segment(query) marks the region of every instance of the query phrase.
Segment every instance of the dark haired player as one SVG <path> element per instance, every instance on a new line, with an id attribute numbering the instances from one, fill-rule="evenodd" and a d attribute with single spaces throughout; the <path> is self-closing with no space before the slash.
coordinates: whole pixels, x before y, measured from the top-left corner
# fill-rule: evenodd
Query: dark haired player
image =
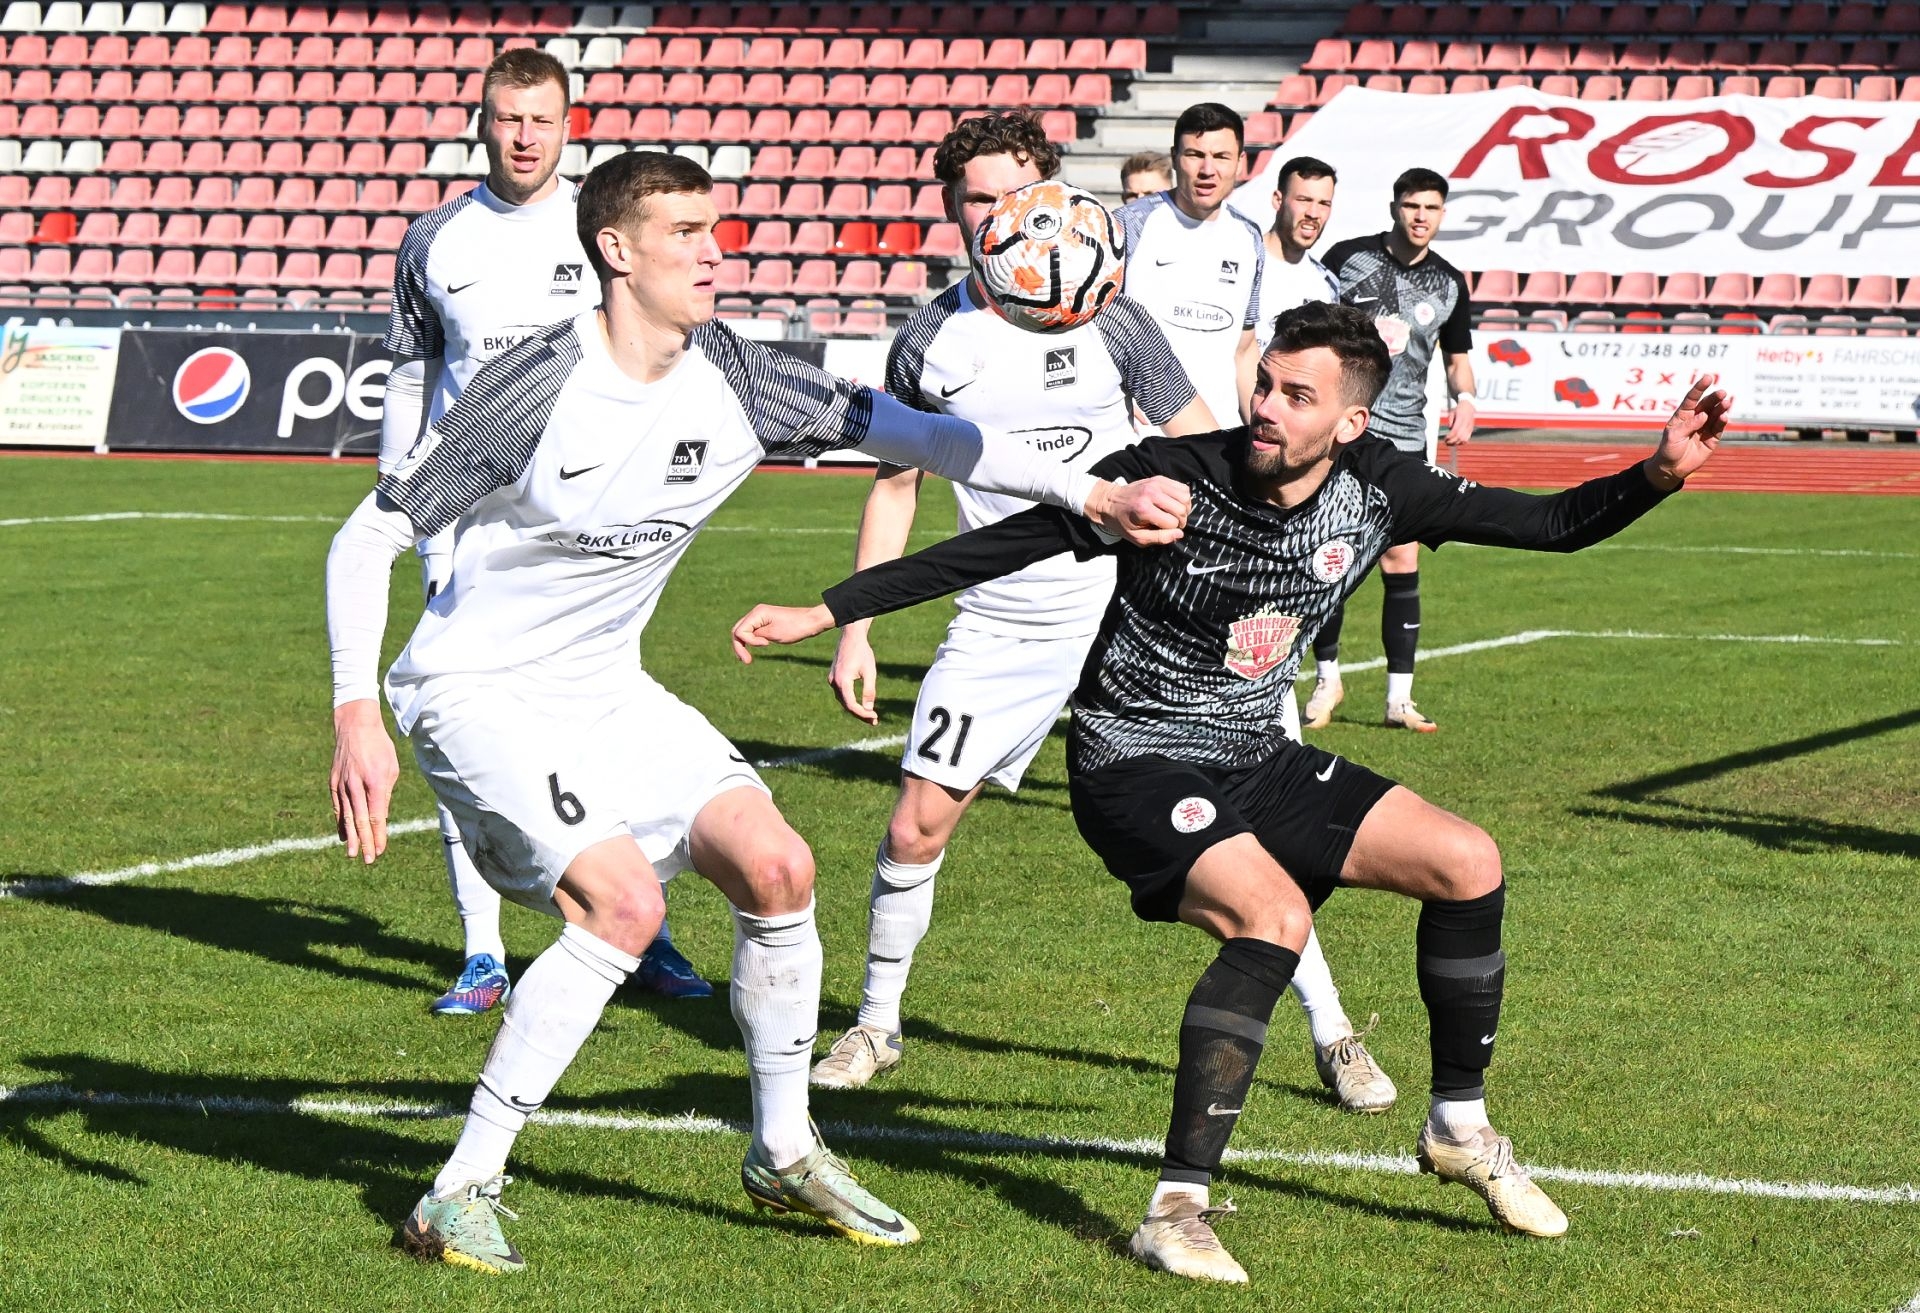
<path id="1" fill-rule="evenodd" d="M 1259 351 L 1254 329 L 1259 315 L 1264 248 L 1259 227 L 1226 204 L 1244 164 L 1244 124 L 1238 113 L 1223 105 L 1209 102 L 1189 106 L 1175 121 L 1172 159 L 1174 186 L 1125 205 L 1115 213 L 1127 233 L 1128 252 L 1124 291 L 1147 308 L 1164 329 L 1175 354 L 1217 420 L 1229 424 L 1244 420 Z"/>
<path id="2" fill-rule="evenodd" d="M 541 330 L 485 365 L 351 515 L 334 540 L 326 574 L 336 742 L 330 788 L 348 854 L 372 863 L 383 850 L 397 759 L 375 697 L 392 561 L 420 539 L 458 522 L 451 586 L 435 596 L 384 683 L 388 699 L 437 798 L 453 813 L 474 866 L 503 896 L 564 921 L 558 940 L 526 968 L 506 1007 L 452 1155 L 402 1227 L 403 1243 L 419 1256 L 496 1274 L 525 1266 L 499 1229 L 507 1156 L 530 1114 L 540 1108 L 653 938 L 664 914 L 660 877 L 695 869 L 727 895 L 736 924 L 730 995 L 749 1067 L 753 1133 L 740 1180 L 757 1206 L 812 1215 L 861 1243 L 901 1246 L 919 1237 L 913 1225 L 864 1188 L 819 1139 L 808 1116 L 807 1072 L 817 1021 L 822 956 L 814 918 L 813 858 L 745 759 L 709 722 L 646 675 L 639 638 L 675 566 L 698 530 L 767 454 L 802 456 L 848 446 L 1012 494 L 1088 509 L 1117 530 L 1176 535 L 1186 494 L 1161 480 L 1122 489 L 1021 447 L 991 444 L 963 420 L 923 414 L 738 336 L 712 320 L 719 251 L 709 175 L 691 160 L 633 151 L 595 168 L 577 196 L 578 233 L 601 287 L 600 307 Z"/>
<path id="3" fill-rule="evenodd" d="M 1432 462 L 1435 455 L 1425 415 L 1428 374 L 1436 345 L 1442 354 L 1454 418 L 1443 441 L 1454 447 L 1471 438 L 1475 416 L 1469 293 L 1463 274 L 1430 247 L 1443 222 L 1448 183 L 1431 169 L 1415 168 L 1402 173 L 1393 185 L 1392 226 L 1385 232 L 1334 244 L 1324 262 L 1338 280 L 1341 302 L 1363 310 L 1374 322 L 1392 357 L 1392 369 L 1372 412 L 1370 429 L 1402 450 Z M 1384 590 L 1380 635 L 1388 666 L 1384 724 L 1429 733 L 1438 727 L 1413 704 L 1412 689 L 1421 619 L 1417 543 L 1404 542 L 1387 549 L 1379 563 Z M 1313 636 L 1317 683 L 1304 711 L 1306 728 L 1324 728 L 1344 696 L 1338 660 L 1343 607 Z"/>
<path id="4" fill-rule="evenodd" d="M 1292 976 L 1316 906 L 1339 885 L 1392 890 L 1420 901 L 1415 970 L 1430 1020 L 1433 1100 L 1417 1142 L 1420 1167 L 1479 1192 L 1503 1226 L 1534 1236 L 1563 1234 L 1567 1218 L 1515 1163 L 1510 1142 L 1489 1125 L 1483 1093 L 1503 996 L 1501 855 L 1487 833 L 1358 764 L 1278 735 L 1279 705 L 1309 634 L 1390 544 L 1419 538 L 1570 552 L 1608 537 L 1651 509 L 1712 455 L 1731 401 L 1702 377 L 1675 412 L 1655 453 L 1633 468 L 1548 497 L 1481 487 L 1406 457 L 1368 434 L 1369 405 L 1389 374 L 1389 355 L 1366 315 L 1347 307 L 1311 303 L 1282 314 L 1262 363 L 1252 426 L 1192 439 L 1149 439 L 1099 464 L 1112 477 L 1178 476 L 1193 499 L 1182 540 L 1161 551 L 1111 547 L 1052 510 L 1038 509 L 854 576 L 811 608 L 755 607 L 732 631 L 737 655 L 928 599 L 1070 548 L 1084 555 L 1118 551 L 1118 585 L 1074 697 L 1069 766 L 1073 812 L 1084 839 L 1129 889 L 1137 916 L 1196 925 L 1223 944 L 1192 992 L 1182 1021 L 1172 1114 L 1159 1185 L 1130 1247 L 1148 1265 L 1191 1277 L 1236 1282 L 1248 1279 L 1213 1233 L 1209 1186 L 1251 1087 L 1273 1007 Z"/>
<path id="5" fill-rule="evenodd" d="M 865 973 L 858 1016 L 812 1069 L 816 1086 L 857 1089 L 902 1060 L 901 1005 L 916 948 L 930 929 L 937 877 L 951 836 L 988 781 L 1015 792 L 1070 695 L 1113 583 L 1110 560 L 1080 561 L 1067 552 L 961 594 L 956 617 L 919 687 L 902 762 L 901 789 L 873 864 Z M 908 319 L 887 352 L 886 391 L 910 408 L 967 419 L 995 441 L 1017 442 L 1078 470 L 1135 441 L 1130 406 L 1174 436 L 1219 428 L 1173 355 L 1159 326 L 1139 304 L 1121 295 L 1086 325 L 1062 332 L 1032 333 L 1009 323 L 986 302 L 977 277 L 970 273 Z M 933 157 L 947 212 L 968 241 L 1003 194 L 1057 174 L 1061 158 L 1034 116 L 1016 111 L 971 117 L 944 137 Z M 918 505 L 921 470 L 881 465 L 862 514 L 855 569 L 897 558 L 903 553 Z M 875 724 L 877 665 L 866 622 L 844 631 L 828 678 L 846 712 Z M 1028 501 L 956 487 L 961 530 L 975 529 L 1030 507 Z"/>

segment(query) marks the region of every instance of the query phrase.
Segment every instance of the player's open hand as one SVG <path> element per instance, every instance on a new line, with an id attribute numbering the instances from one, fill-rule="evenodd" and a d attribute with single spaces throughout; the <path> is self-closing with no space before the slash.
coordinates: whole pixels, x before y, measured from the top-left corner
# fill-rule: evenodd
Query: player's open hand
<path id="1" fill-rule="evenodd" d="M 371 699 L 358 699 L 335 708 L 336 745 L 329 783 L 338 836 L 344 841 L 349 858 L 358 857 L 370 865 L 387 847 L 387 824 L 392 793 L 399 772 L 393 740 L 388 735 L 377 702 Z"/>
<path id="2" fill-rule="evenodd" d="M 1702 466 L 1715 452 L 1730 417 L 1733 397 L 1717 387 L 1718 375 L 1708 374 L 1696 380 L 1666 425 L 1658 448 L 1646 464 L 1649 479 L 1659 488 L 1670 490 Z"/>
<path id="3" fill-rule="evenodd" d="M 1191 507 L 1191 498 L 1186 484 L 1158 475 L 1140 481 L 1121 485 L 1102 480 L 1085 508 L 1088 518 L 1111 536 L 1122 538 L 1137 546 L 1161 545 L 1179 541 Z"/>
<path id="4" fill-rule="evenodd" d="M 877 674 L 876 660 L 863 624 L 850 626 L 843 630 L 828 675 L 829 682 L 844 710 L 857 719 L 871 725 L 877 725 L 879 718 L 875 709 Z"/>
<path id="5" fill-rule="evenodd" d="M 751 649 L 775 643 L 784 644 L 798 643 L 835 627 L 831 611 L 823 604 L 808 608 L 783 607 L 761 604 L 756 606 L 734 626 L 731 632 L 733 649 L 741 663 L 750 664 L 752 660 Z"/>

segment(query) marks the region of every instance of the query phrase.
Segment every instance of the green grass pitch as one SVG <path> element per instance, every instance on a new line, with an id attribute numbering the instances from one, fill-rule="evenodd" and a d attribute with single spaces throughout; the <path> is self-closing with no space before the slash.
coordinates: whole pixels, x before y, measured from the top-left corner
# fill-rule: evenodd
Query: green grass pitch
<path id="1" fill-rule="evenodd" d="M 1180 1006 L 1212 948 L 1193 930 L 1139 924 L 1073 832 L 1057 734 L 1017 797 L 990 795 L 960 828 L 907 999 L 907 1063 L 867 1091 L 818 1097 L 814 1110 L 866 1181 L 927 1232 L 918 1248 L 879 1253 L 752 1212 L 736 1181 L 743 1135 L 662 1118 L 745 1118 L 745 1070 L 725 998 L 675 1006 L 622 995 L 549 1105 L 578 1119 L 530 1126 L 511 1165 L 527 1274 L 501 1282 L 411 1262 L 389 1238 L 458 1133 L 456 1119 L 380 1115 L 391 1106 L 463 1107 L 494 1023 L 431 1020 L 424 1007 L 457 966 L 457 934 L 433 832 L 409 833 L 372 869 L 305 849 L 0 904 L 0 1308 L 15 1310 L 715 1309 L 1898 1310 L 1920 1289 L 1919 1145 L 1920 735 L 1915 501 L 1687 493 L 1604 548 L 1569 558 L 1451 547 L 1424 562 L 1427 652 L 1546 629 L 1566 635 L 1433 657 L 1416 691 L 1442 732 L 1418 737 L 1375 727 L 1382 673 L 1352 674 L 1344 717 L 1319 740 L 1485 825 L 1504 847 L 1509 881 L 1509 989 L 1490 1107 L 1526 1163 L 1597 1174 L 1544 1182 L 1573 1219 L 1560 1243 L 1503 1237 L 1468 1192 L 1382 1167 L 1410 1151 L 1425 1103 L 1425 1023 L 1412 974 L 1412 903 L 1343 892 L 1320 921 L 1342 995 L 1404 1093 L 1384 1118 L 1342 1116 L 1317 1088 L 1299 1010 L 1284 1002 L 1219 1195 L 1239 1204 L 1221 1234 L 1254 1276 L 1250 1290 L 1201 1289 L 1135 1267 L 1122 1250 L 1147 1196 L 1166 1115 Z M 321 566 L 333 529 L 370 481 L 365 466 L 7 458 L 0 468 L 0 878 L 97 872 L 324 834 L 330 738 Z M 737 667 L 725 630 L 754 600 L 807 601 L 849 563 L 864 480 L 771 474 L 753 478 L 686 558 L 644 643 L 649 667 L 761 761 L 899 732 L 949 611 L 939 603 L 879 624 L 882 727 L 873 731 L 840 714 L 825 689 L 830 638 Z M 848 1025 L 858 995 L 870 856 L 891 803 L 898 751 L 852 751 L 766 772 L 783 808 L 816 849 L 826 969 L 822 1032 Z M 724 978 L 732 935 L 722 899 L 691 877 L 669 899 L 680 943 L 707 975 Z M 1346 624 L 1350 660 L 1375 656 L 1379 585 L 1365 583 Z M 520 966 L 552 940 L 553 923 L 509 907 L 505 935 Z M 417 606 L 416 565 L 397 565 L 388 654 L 403 643 Z M 406 763 L 394 815 L 429 816 L 427 792 Z M 950 526 L 949 498 L 929 491 L 919 542 Z M 246 518 L 54 520 L 109 512 L 189 512 Z M 1863 1198 L 1805 1197 L 1811 1184 L 1861 1188 Z"/>

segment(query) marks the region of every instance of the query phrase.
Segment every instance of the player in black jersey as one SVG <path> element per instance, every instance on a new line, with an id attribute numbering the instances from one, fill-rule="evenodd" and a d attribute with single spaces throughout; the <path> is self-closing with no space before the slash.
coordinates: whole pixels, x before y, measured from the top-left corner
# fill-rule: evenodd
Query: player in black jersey
<path id="1" fill-rule="evenodd" d="M 1109 477 L 1169 476 L 1189 484 L 1192 505 L 1180 543 L 1148 551 L 1110 545 L 1052 510 L 1034 510 L 853 576 L 811 608 L 757 607 L 733 628 L 736 654 L 933 598 L 1064 550 L 1118 553 L 1118 585 L 1074 697 L 1068 760 L 1073 811 L 1083 837 L 1128 888 L 1142 919 L 1186 921 L 1223 942 L 1187 1002 L 1162 1177 L 1131 1247 L 1148 1264 L 1188 1276 L 1243 1283 L 1247 1276 L 1213 1234 L 1208 1186 L 1249 1091 L 1273 1006 L 1289 981 L 1315 907 L 1340 885 L 1391 890 L 1420 900 L 1415 973 L 1429 1014 L 1433 1099 L 1417 1144 L 1421 1167 L 1479 1192 L 1503 1226 L 1531 1235 L 1561 1235 L 1566 1216 L 1514 1163 L 1511 1144 L 1488 1124 L 1483 1085 L 1498 1027 L 1504 976 L 1501 936 L 1504 890 L 1499 850 L 1483 830 L 1357 764 L 1279 734 L 1280 707 L 1309 636 L 1392 543 L 1459 541 L 1557 551 L 1577 550 L 1621 530 L 1672 492 L 1714 452 L 1731 404 L 1707 376 L 1694 384 L 1647 461 L 1549 497 L 1478 486 L 1403 454 L 1367 431 L 1370 405 L 1388 374 L 1388 353 L 1367 316 L 1355 308 L 1312 303 L 1282 313 L 1260 368 L 1253 425 L 1209 436 L 1147 440 L 1094 466 Z"/>
<path id="2" fill-rule="evenodd" d="M 1471 312 L 1467 282 L 1459 270 L 1430 247 L 1444 219 L 1448 180 L 1431 170 L 1416 167 L 1401 174 L 1393 183 L 1392 226 L 1388 231 L 1335 243 L 1323 260 L 1339 283 L 1339 300 L 1367 312 L 1387 345 L 1393 364 L 1388 378 L 1371 411 L 1370 430 L 1406 452 L 1434 460 L 1425 411 L 1430 367 L 1436 348 L 1443 359 L 1447 386 L 1455 411 L 1443 441 L 1454 447 L 1469 441 L 1474 425 Z M 1414 704 L 1412 690 L 1421 620 L 1417 543 L 1392 546 L 1378 562 L 1384 591 L 1380 632 L 1388 670 L 1384 720 L 1387 726 L 1434 733 L 1438 726 Z M 1316 683 L 1303 715 L 1305 728 L 1325 728 L 1344 695 L 1338 660 L 1343 613 L 1337 608 L 1315 635 Z"/>

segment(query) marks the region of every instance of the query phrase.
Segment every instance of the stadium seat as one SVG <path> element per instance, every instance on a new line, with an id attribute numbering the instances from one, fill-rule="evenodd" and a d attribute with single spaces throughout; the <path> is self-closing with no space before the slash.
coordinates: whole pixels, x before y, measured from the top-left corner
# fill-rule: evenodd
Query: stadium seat
<path id="1" fill-rule="evenodd" d="M 1857 336 L 1863 325 L 1854 315 L 1834 313 L 1820 315 L 1812 335 L 1819 336 Z"/>
<path id="2" fill-rule="evenodd" d="M 1744 307 L 1753 302 L 1754 286 L 1752 276 L 1742 273 L 1724 273 L 1714 277 L 1708 288 L 1704 303 L 1709 307 L 1718 310 Z"/>
<path id="3" fill-rule="evenodd" d="M 1798 305 L 1800 297 L 1800 283 L 1797 276 L 1789 273 L 1770 273 L 1762 277 L 1750 300 L 1750 304 L 1758 308 L 1789 307 Z"/>
<path id="4" fill-rule="evenodd" d="M 1896 291 L 1893 277 L 1886 275 L 1867 275 L 1859 278 L 1852 291 L 1845 299 L 1844 304 L 1846 309 L 1872 312 L 1890 310 L 1896 303 Z"/>
<path id="5" fill-rule="evenodd" d="M 1668 275 L 1656 294 L 1651 299 L 1652 304 L 1662 306 L 1696 306 L 1705 302 L 1706 292 L 1705 281 L 1702 275 L 1695 273 L 1680 272 Z"/>
<path id="6" fill-rule="evenodd" d="M 1621 274 L 1614 288 L 1611 299 L 1614 305 L 1638 307 L 1653 304 L 1658 288 L 1654 274 L 1641 272 L 1630 272 Z"/>
<path id="7" fill-rule="evenodd" d="M 1797 304 L 1803 307 L 1826 308 L 1843 306 L 1847 300 L 1847 286 L 1845 277 L 1831 274 L 1816 274 L 1809 278 L 1803 288 Z"/>

